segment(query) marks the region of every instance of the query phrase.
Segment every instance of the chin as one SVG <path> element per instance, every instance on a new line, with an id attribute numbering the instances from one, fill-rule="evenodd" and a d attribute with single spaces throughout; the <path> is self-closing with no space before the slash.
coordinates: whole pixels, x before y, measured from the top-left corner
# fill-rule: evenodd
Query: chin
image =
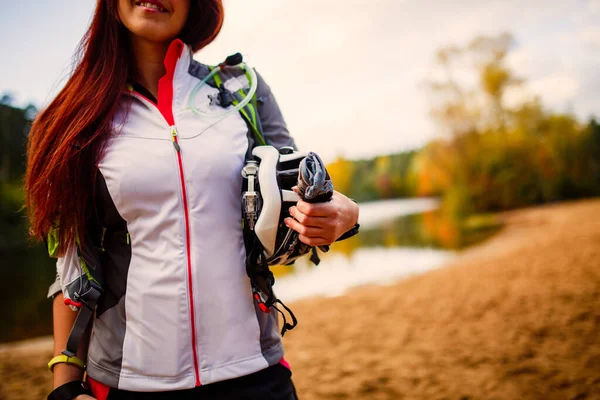
<path id="1" fill-rule="evenodd" d="M 178 36 L 169 29 L 165 29 L 164 24 L 145 21 L 145 22 L 138 24 L 132 32 L 136 36 L 142 39 L 153 42 L 158 42 L 169 43 Z"/>

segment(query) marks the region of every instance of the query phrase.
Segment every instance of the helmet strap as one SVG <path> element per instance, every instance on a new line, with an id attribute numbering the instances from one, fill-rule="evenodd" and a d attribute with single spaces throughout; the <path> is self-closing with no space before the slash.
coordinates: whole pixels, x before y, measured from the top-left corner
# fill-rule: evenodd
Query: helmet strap
<path id="1" fill-rule="evenodd" d="M 281 300 L 277 299 L 276 298 L 275 302 L 281 304 L 281 305 L 289 314 L 292 320 L 292 324 L 288 323 L 286 317 L 285 313 L 280 310 L 274 305 L 272 305 L 273 310 L 274 309 L 282 315 L 283 321 L 283 326 L 281 332 L 281 336 L 284 336 L 286 331 L 291 330 L 297 326 L 297 320 L 294 314 Z"/>
<path id="2" fill-rule="evenodd" d="M 270 270 L 264 256 L 263 247 L 258 239 L 255 235 L 249 235 L 245 239 L 251 241 L 246 259 L 246 266 L 247 274 L 251 282 L 253 297 L 261 311 L 269 314 L 272 308 L 282 315 L 283 321 L 283 326 L 281 330 L 281 335 L 297 326 L 297 319 L 291 310 L 280 300 L 276 298 L 272 288 L 275 281 L 273 274 Z M 276 302 L 280 304 L 290 316 L 292 323 L 290 324 L 287 319 L 285 313 L 275 306 Z M 267 299 L 263 300 L 264 296 Z"/>

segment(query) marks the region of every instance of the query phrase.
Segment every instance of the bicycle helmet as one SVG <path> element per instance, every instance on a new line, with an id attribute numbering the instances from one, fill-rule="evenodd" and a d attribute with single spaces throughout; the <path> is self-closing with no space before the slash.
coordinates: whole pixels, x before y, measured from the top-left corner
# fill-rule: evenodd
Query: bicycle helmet
<path id="1" fill-rule="evenodd" d="M 298 233 L 285 225 L 284 220 L 291 216 L 288 209 L 302 199 L 312 203 L 329 201 L 333 194 L 333 185 L 322 161 L 315 153 L 300 153 L 289 147 L 285 147 L 279 150 L 272 146 L 257 146 L 252 151 L 253 159 L 248 161 L 242 171 L 244 179 L 242 198 L 242 210 L 247 273 L 251 280 L 254 297 L 263 312 L 270 312 L 271 306 L 280 312 L 273 304 L 280 303 L 291 315 L 294 324 L 288 324 L 284 317 L 284 326 L 282 333 L 294 327 L 297 322 L 293 314 L 273 293 L 274 277 L 268 266 L 294 263 L 297 258 L 312 252 L 311 261 L 318 263 L 318 257 L 314 248 L 300 241 Z M 321 251 L 329 251 L 328 246 L 320 246 Z M 297 187 L 297 192 L 292 189 Z"/>

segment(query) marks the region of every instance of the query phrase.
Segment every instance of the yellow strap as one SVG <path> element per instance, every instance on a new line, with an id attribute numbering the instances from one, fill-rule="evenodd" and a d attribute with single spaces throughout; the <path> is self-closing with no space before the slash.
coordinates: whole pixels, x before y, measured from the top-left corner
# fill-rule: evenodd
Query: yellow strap
<path id="1" fill-rule="evenodd" d="M 64 354 L 61 354 L 51 359 L 48 365 L 49 370 L 52 371 L 55 365 L 60 363 L 64 363 L 75 366 L 79 368 L 84 371 L 86 370 L 86 365 L 84 361 L 79 358 L 75 356 L 70 357 Z"/>

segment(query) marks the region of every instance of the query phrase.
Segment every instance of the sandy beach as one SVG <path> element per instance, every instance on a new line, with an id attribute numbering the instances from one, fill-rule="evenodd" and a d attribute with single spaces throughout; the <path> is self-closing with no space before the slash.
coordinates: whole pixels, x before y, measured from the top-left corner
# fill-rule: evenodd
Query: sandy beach
<path id="1" fill-rule="evenodd" d="M 502 214 L 505 226 L 498 234 L 486 242 L 466 251 L 446 267 L 387 286 L 361 287 L 342 297 L 306 299 L 291 305 L 301 324 L 285 336 L 286 358 L 291 365 L 300 400 L 332 399 L 566 399 L 579 400 L 600 398 L 600 199 L 528 209 Z M 45 366 L 51 355 L 52 342 L 46 338 L 31 342 L 0 347 L 0 400 L 44 399 L 51 387 L 51 375 Z"/>

